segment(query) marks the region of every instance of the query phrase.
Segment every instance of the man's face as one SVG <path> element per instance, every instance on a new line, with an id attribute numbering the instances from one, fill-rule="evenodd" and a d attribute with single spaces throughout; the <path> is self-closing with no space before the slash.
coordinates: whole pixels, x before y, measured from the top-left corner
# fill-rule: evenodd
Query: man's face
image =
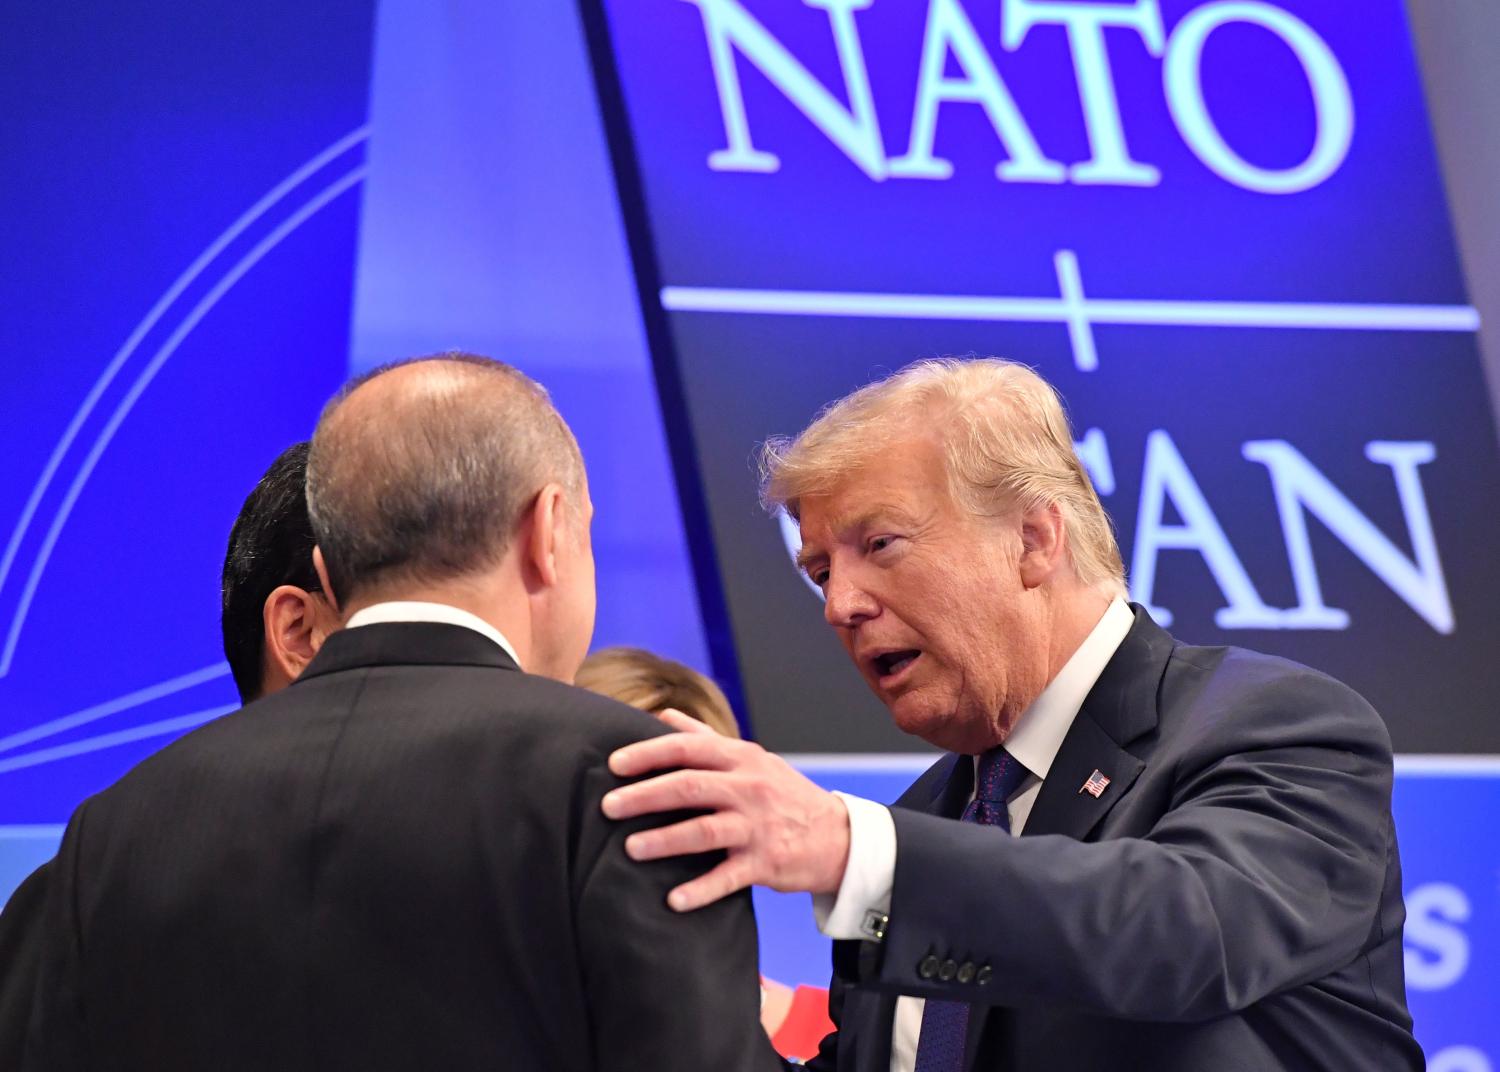
<path id="1" fill-rule="evenodd" d="M 1024 708 L 1044 689 L 1047 677 L 1047 640 L 1040 594 L 1021 583 L 1022 526 L 1019 516 L 977 518 L 951 498 L 940 448 L 929 437 L 919 436 L 895 444 L 853 474 L 833 493 L 800 501 L 803 568 L 826 595 L 825 615 L 871 689 L 890 710 L 899 728 L 947 750 L 973 754 L 1001 743 Z"/>

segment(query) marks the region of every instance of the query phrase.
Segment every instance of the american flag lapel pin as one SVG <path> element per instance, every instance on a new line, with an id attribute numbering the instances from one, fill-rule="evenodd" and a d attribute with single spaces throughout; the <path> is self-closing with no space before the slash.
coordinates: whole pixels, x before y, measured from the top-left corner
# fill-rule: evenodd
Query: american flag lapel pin
<path id="1" fill-rule="evenodd" d="M 1100 797 L 1110 783 L 1110 778 L 1096 768 L 1080 788 L 1079 794 L 1086 792 L 1096 799 Z"/>

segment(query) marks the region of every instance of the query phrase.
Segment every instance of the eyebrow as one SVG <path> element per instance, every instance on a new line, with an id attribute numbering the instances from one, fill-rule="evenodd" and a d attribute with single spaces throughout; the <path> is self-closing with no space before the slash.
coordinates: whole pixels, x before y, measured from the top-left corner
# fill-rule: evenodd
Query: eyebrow
<path id="1" fill-rule="evenodd" d="M 818 559 L 826 557 L 824 552 L 815 550 L 809 553 L 805 547 L 798 552 L 795 562 L 798 569 L 804 572 L 808 571 L 810 564 Z"/>
<path id="2" fill-rule="evenodd" d="M 904 525 L 915 525 L 919 522 L 910 512 L 894 504 L 882 503 L 867 509 L 846 522 L 837 522 L 833 527 L 836 533 L 846 533 L 867 528 L 881 518 L 890 517 Z M 796 566 L 806 572 L 810 563 L 827 557 L 827 553 L 816 548 L 810 551 L 805 546 L 796 556 Z"/>

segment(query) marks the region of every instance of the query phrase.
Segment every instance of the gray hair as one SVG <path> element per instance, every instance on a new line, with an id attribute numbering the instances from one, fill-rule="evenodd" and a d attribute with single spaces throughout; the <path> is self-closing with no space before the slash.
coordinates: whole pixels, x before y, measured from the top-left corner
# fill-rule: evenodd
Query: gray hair
<path id="1" fill-rule="evenodd" d="M 796 518 L 801 497 L 832 493 L 850 473 L 869 463 L 881 448 L 918 433 L 936 434 L 942 446 L 950 488 L 955 500 L 978 516 L 1055 504 L 1063 519 L 1074 572 L 1083 584 L 1124 595 L 1124 569 L 1111 523 L 1074 448 L 1068 421 L 1056 391 L 1029 367 L 1002 359 L 943 359 L 919 361 L 883 380 L 868 385 L 829 405 L 800 436 L 771 438 L 761 450 L 762 501 L 770 509 L 785 508 Z"/>
<path id="2" fill-rule="evenodd" d="M 324 409 L 312 441 L 307 478 L 308 511 L 335 595 L 342 602 L 358 591 L 392 580 L 442 581 L 498 563 L 519 521 L 547 482 L 560 483 L 578 499 L 585 479 L 578 445 L 542 386 L 509 365 L 473 354 L 452 352 L 386 365 L 350 382 Z"/>

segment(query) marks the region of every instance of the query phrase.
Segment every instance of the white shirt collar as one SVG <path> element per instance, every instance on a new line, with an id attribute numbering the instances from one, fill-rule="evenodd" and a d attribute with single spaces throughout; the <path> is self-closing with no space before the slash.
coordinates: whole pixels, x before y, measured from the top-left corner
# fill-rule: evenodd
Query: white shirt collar
<path id="1" fill-rule="evenodd" d="M 391 601 L 374 604 L 358 611 L 345 623 L 345 628 L 354 628 L 375 624 L 403 622 L 427 622 L 454 625 L 470 629 L 486 637 L 502 648 L 520 667 L 521 663 L 512 645 L 499 630 L 475 614 L 446 604 L 418 601 Z"/>
<path id="2" fill-rule="evenodd" d="M 1004 745 L 1008 753 L 1039 779 L 1045 779 L 1067 733 L 1082 704 L 1134 624 L 1134 615 L 1122 599 L 1116 597 L 1106 609 L 1100 620 L 1052 681 L 1020 717 Z"/>

